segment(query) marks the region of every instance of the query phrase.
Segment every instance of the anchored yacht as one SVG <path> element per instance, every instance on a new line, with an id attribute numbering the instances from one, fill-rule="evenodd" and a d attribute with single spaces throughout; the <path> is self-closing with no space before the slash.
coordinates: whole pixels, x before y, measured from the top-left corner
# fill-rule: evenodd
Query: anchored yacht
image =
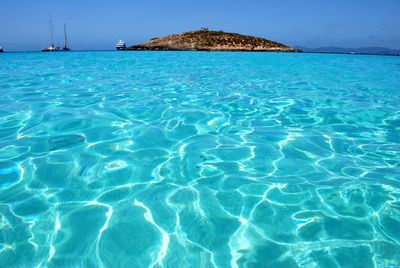
<path id="1" fill-rule="evenodd" d="M 46 48 L 42 49 L 42 52 L 52 52 L 69 51 L 70 49 L 67 42 L 67 37 L 66 24 L 64 24 L 64 47 L 62 48 L 54 44 L 54 30 L 51 16 L 50 18 L 49 23 L 49 41 L 50 45 Z"/>
<path id="2" fill-rule="evenodd" d="M 123 40 L 119 40 L 116 45 L 116 49 L 119 50 L 126 50 L 126 45 L 124 41 Z"/>

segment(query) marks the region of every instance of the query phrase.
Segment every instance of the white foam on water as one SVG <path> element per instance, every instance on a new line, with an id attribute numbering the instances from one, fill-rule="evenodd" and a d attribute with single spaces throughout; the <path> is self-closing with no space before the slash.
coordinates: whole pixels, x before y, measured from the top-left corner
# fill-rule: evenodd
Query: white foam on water
<path id="1" fill-rule="evenodd" d="M 163 266 L 163 260 L 167 254 L 170 238 L 169 234 L 154 221 L 151 211 L 145 204 L 139 201 L 135 200 L 134 201 L 134 205 L 142 208 L 146 211 L 145 212 L 144 216 L 147 221 L 156 227 L 156 229 L 160 232 L 162 239 L 162 244 L 156 258 L 150 266 L 151 267 L 155 267 L 158 265 Z"/>

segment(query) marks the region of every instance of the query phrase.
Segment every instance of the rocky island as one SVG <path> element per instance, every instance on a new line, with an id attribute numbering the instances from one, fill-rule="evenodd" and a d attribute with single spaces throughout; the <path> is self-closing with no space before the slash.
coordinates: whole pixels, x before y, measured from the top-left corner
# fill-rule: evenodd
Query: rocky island
<path id="1" fill-rule="evenodd" d="M 142 44 L 132 46 L 127 48 L 129 50 L 147 50 L 170 51 L 247 51 L 270 52 L 301 52 L 299 49 L 293 48 L 280 43 L 261 38 L 233 33 L 228 33 L 221 31 L 213 31 L 205 29 L 195 31 L 182 33 L 183 34 L 175 34 L 160 38 L 154 38 L 149 41 Z"/>

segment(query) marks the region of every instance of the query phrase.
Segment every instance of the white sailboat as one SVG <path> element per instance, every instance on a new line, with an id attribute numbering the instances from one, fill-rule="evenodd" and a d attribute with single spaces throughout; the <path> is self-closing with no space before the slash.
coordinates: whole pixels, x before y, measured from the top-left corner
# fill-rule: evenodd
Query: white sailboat
<path id="1" fill-rule="evenodd" d="M 54 30 L 51 16 L 50 15 L 49 26 L 49 46 L 43 49 L 42 48 L 42 52 L 52 52 L 69 51 L 70 49 L 68 45 L 67 40 L 66 24 L 64 24 L 64 47 L 62 48 L 59 47 L 54 44 Z"/>

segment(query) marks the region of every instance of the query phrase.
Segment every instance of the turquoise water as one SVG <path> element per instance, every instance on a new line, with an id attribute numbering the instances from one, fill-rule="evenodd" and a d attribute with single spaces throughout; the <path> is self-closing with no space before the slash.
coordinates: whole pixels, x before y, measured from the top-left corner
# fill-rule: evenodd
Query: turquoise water
<path id="1" fill-rule="evenodd" d="M 302 54 L 158 52 L 72 52 L 51 54 L 33 53 L 0 54 L 0 267 L 400 267 L 400 57 Z"/>

